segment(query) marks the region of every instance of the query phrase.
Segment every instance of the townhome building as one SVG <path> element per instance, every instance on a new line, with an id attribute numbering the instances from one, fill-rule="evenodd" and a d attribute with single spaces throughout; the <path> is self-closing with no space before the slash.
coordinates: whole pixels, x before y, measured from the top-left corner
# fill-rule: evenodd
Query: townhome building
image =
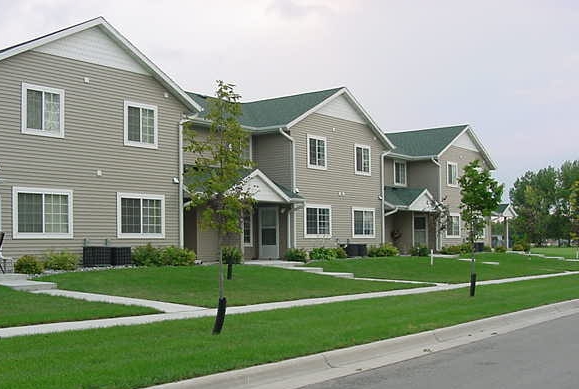
<path id="1" fill-rule="evenodd" d="M 198 210 L 188 207 L 187 181 L 196 178 L 194 174 L 183 175 L 185 170 L 194 169 L 195 155 L 183 152 L 183 125 L 191 125 L 201 137 L 210 125 L 206 118 L 210 97 L 183 90 L 105 20 L 97 18 L 0 51 L 0 230 L 6 232 L 4 255 L 15 257 L 53 250 L 80 252 L 85 245 L 118 245 L 134 247 L 150 243 L 156 246 L 172 245 L 194 249 L 202 261 L 216 261 L 219 251 L 216 232 L 202 229 Z M 346 87 L 325 90 L 242 103 L 241 124 L 251 136 L 246 154 L 256 165 L 246 170 L 243 182 L 257 200 L 253 211 L 240 220 L 241 234 L 230 236 L 226 244 L 241 247 L 246 259 L 281 259 L 290 248 L 309 249 L 351 244 L 371 246 L 392 242 L 404 252 L 419 244 L 434 248 L 462 243 L 466 233 L 459 216 L 460 194 L 457 181 L 465 165 L 477 158 L 491 171 L 497 167 L 470 126 L 464 125 L 385 134 Z M 443 234 L 431 227 L 433 200 L 447 203 L 452 216 Z M 490 245 L 490 229 L 480 239 Z"/>
<path id="2" fill-rule="evenodd" d="M 254 213 L 246 217 L 243 224 L 243 233 L 229 244 L 240 244 L 246 259 L 258 259 L 281 258 L 289 248 L 335 247 L 340 244 L 354 243 L 379 246 L 384 240 L 383 227 L 383 196 L 381 192 L 383 169 L 382 159 L 385 151 L 391 149 L 392 145 L 383 132 L 346 88 L 342 87 L 320 91 L 243 103 L 240 124 L 250 132 L 251 140 L 248 152 L 255 164 L 255 170 L 247 173 L 246 186 L 254 188 L 257 205 Z M 201 228 L 196 210 L 188 210 L 185 217 L 185 246 L 197 251 L 199 258 L 206 260 L 214 259 L 218 250 L 216 233 Z M 204 117 L 208 102 L 208 96 L 191 93 L 196 102 L 205 109 L 201 114 L 192 120 L 200 137 L 208 124 Z M 185 155 L 185 162 L 194 165 L 194 155 Z"/>
<path id="3" fill-rule="evenodd" d="M 65 250 L 79 252 L 86 244 L 136 246 L 150 242 L 157 246 L 178 245 L 182 242 L 180 219 L 182 199 L 179 181 L 181 166 L 178 152 L 180 143 L 180 124 L 186 115 L 198 112 L 201 108 L 173 81 L 101 17 L 88 21 L 0 51 L 0 230 L 5 231 L 4 255 L 18 257 L 27 254 L 40 254 L 48 250 Z"/>
<path id="4" fill-rule="evenodd" d="M 466 241 L 467 231 L 460 217 L 461 196 L 458 180 L 465 166 L 478 159 L 484 169 L 495 170 L 497 166 L 469 124 L 400 132 L 390 132 L 386 134 L 396 148 L 388 153 L 385 163 L 385 201 L 387 205 L 385 214 L 386 236 L 403 252 L 409 252 L 413 246 L 423 245 L 436 250 L 444 246 L 458 245 Z M 432 215 L 434 201 L 441 202 L 447 206 L 450 212 L 450 217 L 444 231 L 436 231 L 436 224 Z M 491 242 L 490 226 L 487 222 L 487 226 L 478 239 L 489 247 Z"/>

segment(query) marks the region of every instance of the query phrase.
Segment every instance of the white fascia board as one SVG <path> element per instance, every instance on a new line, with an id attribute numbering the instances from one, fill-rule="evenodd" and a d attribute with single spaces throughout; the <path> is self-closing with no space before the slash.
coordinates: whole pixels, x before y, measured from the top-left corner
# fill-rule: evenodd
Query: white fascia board
<path id="1" fill-rule="evenodd" d="M 415 205 L 420 199 L 421 198 L 425 196 L 431 201 L 435 200 L 434 199 L 433 195 L 427 190 L 429 189 L 424 189 L 424 191 L 418 196 L 416 198 L 407 208 L 409 210 L 415 211 L 426 212 L 430 211 L 429 209 L 427 210 L 414 208 Z"/>
<path id="2" fill-rule="evenodd" d="M 439 157 L 450 148 L 459 137 L 466 133 L 468 133 L 474 141 L 475 145 L 477 146 L 479 150 L 486 162 L 489 166 L 489 170 L 496 170 L 497 166 L 490 156 L 490 155 L 480 140 L 476 135 L 470 125 L 466 125 L 464 129 L 435 157 Z"/>
<path id="3" fill-rule="evenodd" d="M 199 111 L 203 111 L 202 107 L 197 104 L 193 99 L 168 76 L 163 72 L 150 60 L 134 46 L 102 17 L 98 17 L 77 25 L 15 47 L 0 54 L 0 61 L 21 53 L 27 51 L 91 28 L 98 26 L 112 39 L 118 44 L 125 49 L 128 54 L 140 64 L 153 73 L 154 78 L 174 93 L 179 100 L 189 108 Z"/>
<path id="4" fill-rule="evenodd" d="M 258 169 L 256 169 L 251 173 L 244 179 L 246 182 L 257 176 L 263 180 L 272 190 L 287 202 L 289 203 L 291 199 L 272 181 L 261 171 Z"/>
<path id="5" fill-rule="evenodd" d="M 440 157 L 437 155 L 417 156 L 410 156 L 402 154 L 392 152 L 387 155 L 387 157 L 394 159 L 398 159 L 406 161 L 414 161 L 431 160 L 432 158 L 436 158 Z"/>
<path id="6" fill-rule="evenodd" d="M 308 116 L 314 113 L 344 93 L 360 114 L 361 113 L 368 123 L 373 131 L 381 141 L 387 145 L 390 149 L 394 149 L 395 147 L 385 135 L 384 133 L 349 91 L 348 89 L 344 87 L 338 90 L 337 92 L 330 96 L 320 103 L 304 113 L 286 125 L 285 127 L 289 129 Z"/>

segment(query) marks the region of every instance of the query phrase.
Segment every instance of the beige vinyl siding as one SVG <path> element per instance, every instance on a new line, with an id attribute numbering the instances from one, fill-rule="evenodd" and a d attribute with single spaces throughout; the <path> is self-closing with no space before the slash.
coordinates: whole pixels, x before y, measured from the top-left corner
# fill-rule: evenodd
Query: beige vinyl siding
<path id="1" fill-rule="evenodd" d="M 409 188 L 426 188 L 432 194 L 435 199 L 438 199 L 439 189 L 439 167 L 431 161 L 415 161 L 413 162 L 407 162 L 407 182 Z"/>
<path id="2" fill-rule="evenodd" d="M 296 185 L 307 204 L 331 205 L 332 238 L 326 239 L 304 238 L 304 209 L 296 210 L 297 247 L 309 249 L 320 246 L 333 247 L 339 242 L 366 243 L 370 245 L 380 244 L 382 235 L 381 224 L 381 201 L 377 198 L 380 194 L 380 160 L 384 147 L 367 125 L 318 114 L 312 114 L 291 128 L 291 134 L 295 141 L 296 152 Z M 352 223 L 352 207 L 375 208 L 374 238 L 353 238 Z M 307 164 L 308 160 L 307 139 L 308 134 L 327 138 L 327 170 L 308 169 Z M 371 147 L 371 176 L 355 175 L 354 144 L 367 145 Z"/>
<path id="3" fill-rule="evenodd" d="M 480 153 L 478 152 L 454 146 L 450 146 L 440 157 L 441 171 L 441 178 L 442 198 L 446 197 L 446 203 L 449 205 L 450 213 L 460 213 L 460 204 L 461 202 L 460 187 L 452 187 L 447 185 L 447 162 L 453 162 L 458 164 L 457 173 L 458 179 L 462 176 L 464 167 L 476 159 L 480 160 L 482 165 L 486 166 Z M 461 226 L 461 238 L 446 238 L 446 232 L 442 232 L 441 246 L 455 245 L 463 242 L 467 235 L 467 231 L 463 223 Z M 490 233 L 487 233 L 486 240 L 486 244 L 490 246 Z"/>
<path id="4" fill-rule="evenodd" d="M 24 254 L 38 254 L 48 249 L 80 251 L 86 238 L 93 244 L 104 244 L 106 238 L 113 245 L 141 245 L 150 241 L 155 245 L 179 245 L 179 220 L 178 187 L 171 179 L 178 176 L 178 122 L 187 109 L 170 94 L 168 98 L 164 98 L 165 89 L 151 77 L 144 75 L 36 52 L 26 52 L 0 62 L 0 132 L 3 148 L 0 158 L 3 180 L 0 186 L 2 201 L 2 225 L 8 236 L 5 246 L 5 254 L 18 257 Z M 74 238 L 61 240 L 45 239 L 24 239 L 12 240 L 12 190 L 14 186 L 73 190 Z M 57 88 L 65 90 L 64 111 L 65 139 L 21 134 L 21 82 Z M 117 192 L 165 195 L 165 239 L 117 239 Z M 126 100 L 158 106 L 158 150 L 123 146 L 124 113 L 122 104 Z M 86 76 L 91 80 L 88 84 L 83 81 Z M 102 172 L 102 177 L 97 177 L 97 169 Z"/>
<path id="5" fill-rule="evenodd" d="M 292 163 L 291 155 L 292 151 L 291 142 L 279 133 L 269 134 L 254 136 L 253 149 L 253 154 L 256 167 L 268 176 L 271 180 L 288 188 L 292 187 Z"/>

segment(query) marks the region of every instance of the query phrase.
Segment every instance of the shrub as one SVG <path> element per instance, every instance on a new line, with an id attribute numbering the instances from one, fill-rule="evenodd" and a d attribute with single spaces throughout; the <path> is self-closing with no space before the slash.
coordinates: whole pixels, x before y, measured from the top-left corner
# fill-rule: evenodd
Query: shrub
<path id="1" fill-rule="evenodd" d="M 36 256 L 30 255 L 24 255 L 17 260 L 14 267 L 16 273 L 31 274 L 39 274 L 43 272 L 43 263 L 37 260 Z"/>
<path id="2" fill-rule="evenodd" d="M 347 254 L 344 248 L 340 247 L 338 247 L 334 249 L 336 258 L 341 258 L 339 259 L 346 258 L 347 258 Z"/>
<path id="3" fill-rule="evenodd" d="M 222 248 L 222 259 L 223 263 L 230 264 L 238 264 L 242 263 L 242 254 L 240 249 L 236 247 L 229 246 L 225 246 L 223 247 Z"/>
<path id="4" fill-rule="evenodd" d="M 459 246 L 460 248 L 460 253 L 465 254 L 471 253 L 473 252 L 473 248 L 471 244 L 467 242 L 465 242 Z"/>
<path id="5" fill-rule="evenodd" d="M 485 245 L 484 247 L 483 245 L 483 251 L 486 252 L 492 252 L 492 248 L 489 246 Z"/>
<path id="6" fill-rule="evenodd" d="M 161 254 L 159 249 L 154 247 L 149 243 L 147 245 L 143 246 L 136 247 L 133 251 L 132 255 L 132 259 L 133 263 L 137 266 L 158 266 L 162 265 Z"/>
<path id="7" fill-rule="evenodd" d="M 44 255 L 44 266 L 46 269 L 57 270 L 74 270 L 78 267 L 80 260 L 80 256 L 76 254 L 63 251 L 59 252 L 49 252 Z"/>
<path id="8" fill-rule="evenodd" d="M 173 246 L 169 246 L 160 251 L 161 262 L 165 265 L 174 266 L 187 266 L 194 265 L 196 258 L 195 252 L 184 248 L 183 249 Z"/>
<path id="9" fill-rule="evenodd" d="M 307 252 L 303 249 L 297 248 L 291 248 L 286 251 L 286 253 L 284 259 L 288 261 L 292 261 L 305 262 L 307 261 L 308 256 Z"/>
<path id="10" fill-rule="evenodd" d="M 457 245 L 453 245 L 455 246 L 446 246 L 441 248 L 440 253 L 447 255 L 453 255 L 460 254 L 461 252 L 461 246 Z"/>
<path id="11" fill-rule="evenodd" d="M 414 256 L 424 257 L 429 256 L 429 248 L 423 245 L 419 245 L 414 247 L 411 250 L 411 255 Z"/>
<path id="12" fill-rule="evenodd" d="M 336 259 L 336 253 L 334 249 L 330 248 L 327 248 L 321 247 L 319 248 L 313 248 L 310 252 L 308 257 L 312 260 L 331 260 Z"/>
<path id="13" fill-rule="evenodd" d="M 495 247 L 495 252 L 500 253 L 504 253 L 506 252 L 506 248 L 503 246 L 499 246 Z"/>
<path id="14" fill-rule="evenodd" d="M 368 256 L 371 257 L 382 257 L 395 256 L 399 255 L 399 249 L 394 246 L 390 243 L 387 243 L 380 246 L 373 246 L 369 248 L 368 252 Z"/>
<path id="15" fill-rule="evenodd" d="M 514 252 L 515 251 L 525 251 L 525 250 L 524 246 L 520 243 L 515 243 L 512 248 Z"/>

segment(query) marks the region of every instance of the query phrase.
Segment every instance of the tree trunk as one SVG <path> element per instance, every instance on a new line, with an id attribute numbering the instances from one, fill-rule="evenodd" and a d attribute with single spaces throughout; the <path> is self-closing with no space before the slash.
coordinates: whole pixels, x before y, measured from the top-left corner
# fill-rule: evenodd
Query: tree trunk
<path id="1" fill-rule="evenodd" d="M 217 315 L 212 333 L 216 335 L 220 334 L 224 323 L 226 311 L 226 299 L 224 296 L 224 275 L 222 255 L 222 237 L 220 232 L 218 237 L 219 251 L 219 295 Z"/>

